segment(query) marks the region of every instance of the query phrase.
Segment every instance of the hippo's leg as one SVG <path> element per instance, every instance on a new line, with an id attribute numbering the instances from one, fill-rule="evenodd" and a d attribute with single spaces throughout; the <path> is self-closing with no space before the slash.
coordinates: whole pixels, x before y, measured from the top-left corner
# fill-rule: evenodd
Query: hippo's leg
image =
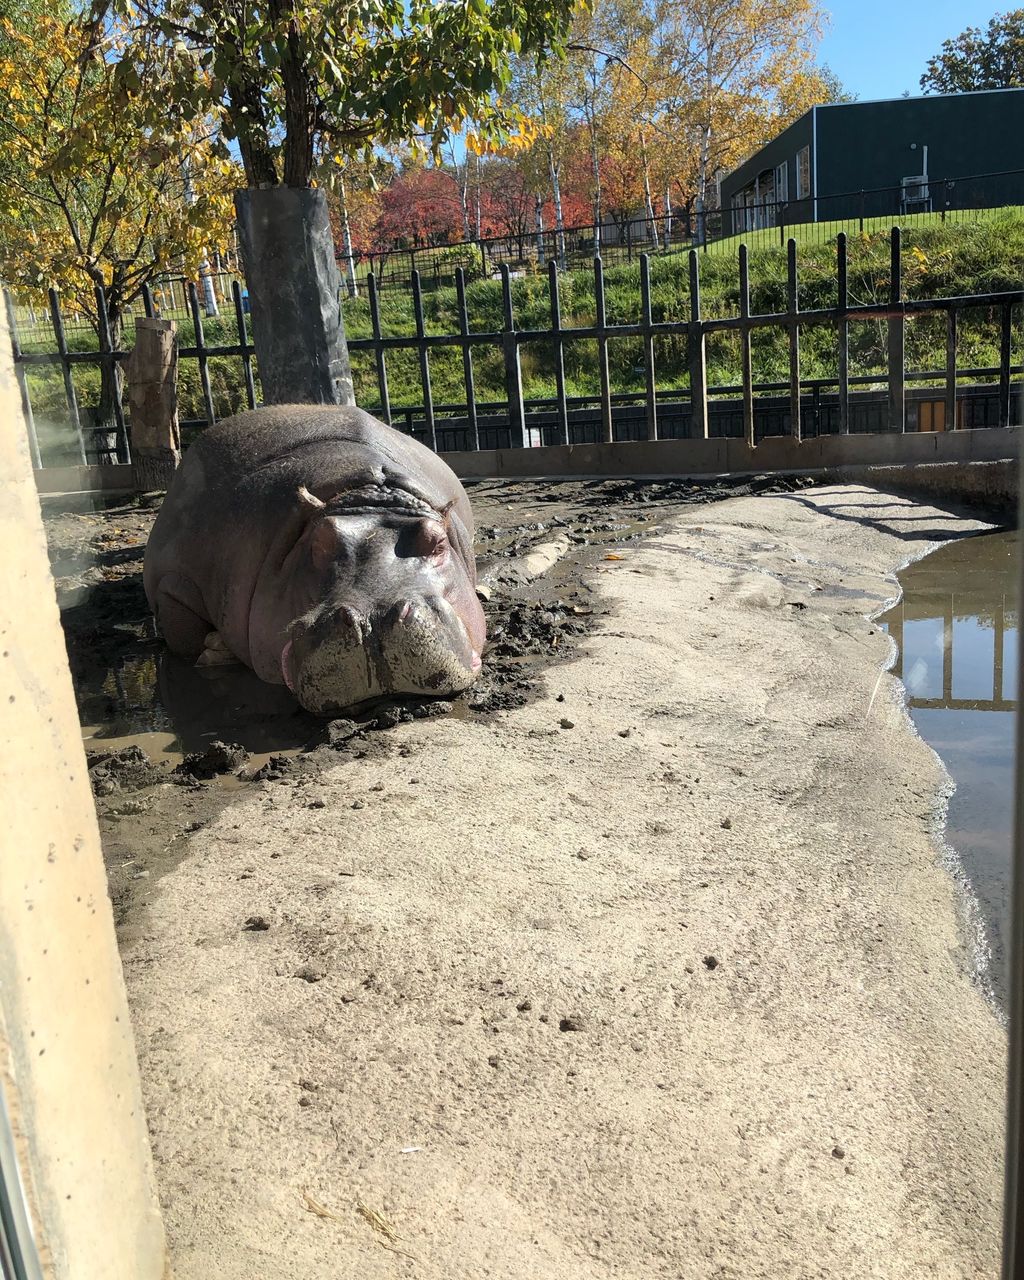
<path id="1" fill-rule="evenodd" d="M 154 612 L 159 629 L 169 648 L 178 655 L 192 661 L 198 660 L 206 648 L 206 637 L 211 631 L 212 621 L 206 617 L 199 591 L 191 580 L 178 573 L 170 573 L 163 576 L 158 582 L 154 599 Z"/>
<path id="2" fill-rule="evenodd" d="M 195 664 L 200 667 L 236 664 L 240 661 L 228 648 L 218 631 L 210 631 L 205 636 L 203 650 Z"/>

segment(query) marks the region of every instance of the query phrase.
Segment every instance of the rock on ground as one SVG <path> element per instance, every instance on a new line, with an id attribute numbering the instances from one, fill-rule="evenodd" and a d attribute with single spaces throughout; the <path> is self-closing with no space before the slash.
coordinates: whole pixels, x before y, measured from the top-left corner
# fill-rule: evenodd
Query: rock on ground
<path id="1" fill-rule="evenodd" d="M 574 663 L 552 670 L 540 701 L 487 721 L 452 717 L 397 726 L 392 755 L 347 763 L 293 786 L 261 784 L 192 838 L 192 854 L 162 880 L 125 959 L 166 1220 L 177 1280 L 356 1277 L 780 1280 L 791 1277 L 995 1277 L 999 1249 L 1004 1033 L 967 973 L 954 886 L 930 835 L 943 770 L 910 728 L 884 665 L 889 641 L 864 618 L 895 593 L 890 572 L 933 542 L 980 526 L 857 487 L 735 500 L 682 513 L 668 533 L 600 566 L 599 588 L 616 610 Z"/>

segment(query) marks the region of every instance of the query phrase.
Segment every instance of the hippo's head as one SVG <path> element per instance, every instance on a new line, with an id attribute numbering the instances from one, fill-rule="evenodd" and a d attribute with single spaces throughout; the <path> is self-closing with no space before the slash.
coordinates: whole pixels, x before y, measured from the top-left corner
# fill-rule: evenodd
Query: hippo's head
<path id="1" fill-rule="evenodd" d="M 383 698 L 406 695 L 443 696 L 459 692 L 477 679 L 486 632 L 483 613 L 475 592 L 475 566 L 471 535 L 453 509 L 437 511 L 422 497 L 408 491 L 374 485 L 344 493 L 323 503 L 304 490 L 299 492 L 310 518 L 286 565 L 289 596 L 300 613 L 290 625 L 280 656 L 281 676 L 305 709 L 317 714 L 332 714 Z"/>

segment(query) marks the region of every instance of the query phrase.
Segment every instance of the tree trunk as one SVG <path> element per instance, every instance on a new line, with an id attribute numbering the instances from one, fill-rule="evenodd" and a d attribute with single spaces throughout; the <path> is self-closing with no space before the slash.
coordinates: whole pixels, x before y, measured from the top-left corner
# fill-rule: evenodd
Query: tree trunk
<path id="1" fill-rule="evenodd" d="M 666 186 L 664 197 L 664 251 L 668 252 L 671 244 L 672 212 L 671 196 L 670 187 Z"/>
<path id="2" fill-rule="evenodd" d="M 478 243 L 482 240 L 482 208 L 480 162 L 479 156 L 474 156 L 475 179 L 474 192 L 474 222 L 475 238 Z"/>
<path id="3" fill-rule="evenodd" d="M 645 239 L 650 239 L 656 246 L 657 240 L 657 229 L 650 183 L 649 167 L 645 136 L 641 129 L 640 139 L 642 162 L 643 187 L 645 202 L 645 209 L 648 225 Z"/>
<path id="4" fill-rule="evenodd" d="M 265 403 L 355 404 L 340 301 L 341 288 L 325 194 L 321 189 L 276 188 L 235 192 L 235 206 L 253 320 L 253 337 Z"/>
<path id="5" fill-rule="evenodd" d="M 556 162 L 553 149 L 548 147 L 549 168 L 551 180 L 557 237 L 557 254 L 560 268 L 564 271 L 566 267 L 566 261 L 564 225 L 559 175 L 559 167 Z"/>
<path id="6" fill-rule="evenodd" d="M 347 196 L 344 178 L 340 177 L 339 192 L 342 222 L 343 244 L 346 261 L 346 272 L 348 279 L 348 294 L 350 298 L 358 298 L 358 287 L 349 216 L 347 206 Z"/>
<path id="7" fill-rule="evenodd" d="M 601 222 L 602 218 L 602 195 L 596 123 L 590 122 L 592 172 L 594 184 L 594 199 L 593 201 L 595 254 L 600 255 L 602 244 Z"/>
<path id="8" fill-rule="evenodd" d="M 538 266 L 543 267 L 545 261 L 544 244 L 543 202 L 539 195 L 535 195 L 535 215 L 537 258 Z"/>

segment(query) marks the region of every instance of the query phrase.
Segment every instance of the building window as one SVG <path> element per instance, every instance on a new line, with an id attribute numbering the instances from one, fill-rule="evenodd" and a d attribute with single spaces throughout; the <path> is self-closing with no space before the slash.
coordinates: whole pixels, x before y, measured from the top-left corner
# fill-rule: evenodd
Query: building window
<path id="1" fill-rule="evenodd" d="M 797 199 L 804 199 L 811 195 L 810 168 L 810 147 L 804 147 L 797 153 L 796 162 L 796 182 L 797 188 L 796 195 Z"/>
<path id="2" fill-rule="evenodd" d="M 784 161 L 775 168 L 774 187 L 774 199 L 777 204 L 785 204 L 789 201 L 788 184 L 788 161 Z"/>

